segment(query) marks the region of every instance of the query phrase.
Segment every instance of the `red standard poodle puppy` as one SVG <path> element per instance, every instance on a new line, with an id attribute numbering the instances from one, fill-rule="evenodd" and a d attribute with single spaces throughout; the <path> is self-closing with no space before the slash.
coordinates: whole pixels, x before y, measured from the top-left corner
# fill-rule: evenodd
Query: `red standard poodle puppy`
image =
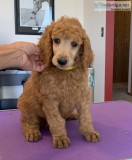
<path id="1" fill-rule="evenodd" d="M 87 141 L 96 142 L 100 139 L 100 135 L 94 129 L 89 109 L 89 97 L 88 78 L 87 74 L 88 66 L 92 63 L 93 57 L 93 53 L 91 48 L 89 39 L 85 31 L 82 27 L 79 21 L 75 18 L 61 17 L 58 21 L 54 22 L 46 28 L 39 42 L 39 45 L 41 53 L 41 60 L 49 66 L 40 73 L 36 72 L 33 72 L 30 77 L 25 84 L 23 92 L 18 101 L 18 108 L 20 109 L 21 113 L 22 128 L 27 141 L 37 141 L 41 138 L 40 125 L 40 120 L 45 119 L 47 122 L 51 133 L 53 138 L 53 146 L 57 148 L 65 148 L 70 145 L 70 141 L 67 135 L 65 124 L 65 120 L 69 118 L 76 118 L 73 112 L 76 107 L 78 114 L 79 122 L 79 126 L 81 133 Z"/>

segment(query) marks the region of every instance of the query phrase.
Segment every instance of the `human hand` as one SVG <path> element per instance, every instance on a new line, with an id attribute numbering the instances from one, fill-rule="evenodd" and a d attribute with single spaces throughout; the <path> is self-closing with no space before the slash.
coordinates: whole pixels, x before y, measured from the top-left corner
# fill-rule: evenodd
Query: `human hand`
<path id="1" fill-rule="evenodd" d="M 38 46 L 33 43 L 27 42 L 14 42 L 16 43 L 12 43 L 18 48 L 17 54 L 18 53 L 19 56 L 20 54 L 20 61 L 19 65 L 20 65 L 19 67 L 24 70 L 36 71 L 40 72 L 47 66 L 45 65 L 44 65 L 40 59 L 39 53 L 39 49 Z"/>

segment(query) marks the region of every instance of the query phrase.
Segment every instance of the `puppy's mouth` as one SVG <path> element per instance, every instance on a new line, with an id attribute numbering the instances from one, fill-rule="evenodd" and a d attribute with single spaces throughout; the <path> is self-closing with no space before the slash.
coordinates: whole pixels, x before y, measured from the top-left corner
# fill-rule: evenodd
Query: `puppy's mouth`
<path id="1" fill-rule="evenodd" d="M 70 70 L 74 69 L 74 66 L 72 65 L 69 66 L 68 64 L 68 60 L 65 58 L 58 58 L 57 60 L 57 64 L 55 66 L 62 70 Z"/>

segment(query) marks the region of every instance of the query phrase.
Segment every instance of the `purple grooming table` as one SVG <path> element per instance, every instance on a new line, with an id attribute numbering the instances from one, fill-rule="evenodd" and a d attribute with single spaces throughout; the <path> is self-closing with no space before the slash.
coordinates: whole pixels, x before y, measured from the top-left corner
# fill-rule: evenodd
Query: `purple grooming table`
<path id="1" fill-rule="evenodd" d="M 81 135 L 78 129 L 78 121 L 67 121 L 67 129 L 68 135 L 71 141 L 71 146 L 66 149 L 56 149 L 52 147 L 52 139 L 50 134 L 48 130 L 44 129 L 42 131 L 43 135 L 43 139 L 38 142 L 26 142 L 26 141 L 22 133 L 20 121 L 20 113 L 18 110 L 14 111 L 10 110 L 6 111 L 0 111 L 0 160 L 121 160 L 128 159 L 132 158 L 132 103 L 127 102 L 123 101 L 117 101 L 113 102 L 109 102 L 96 104 L 91 104 L 91 110 L 93 119 L 93 123 L 96 130 L 101 134 L 102 138 L 101 142 L 95 143 L 90 143 L 85 141 Z"/>

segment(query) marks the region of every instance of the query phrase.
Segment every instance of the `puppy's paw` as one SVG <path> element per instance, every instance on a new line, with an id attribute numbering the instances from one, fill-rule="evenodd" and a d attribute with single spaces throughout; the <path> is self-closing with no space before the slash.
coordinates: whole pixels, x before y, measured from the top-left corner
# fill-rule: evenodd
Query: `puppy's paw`
<path id="1" fill-rule="evenodd" d="M 25 135 L 27 141 L 31 142 L 35 142 L 41 139 L 41 134 L 39 130 L 29 130 Z"/>
<path id="2" fill-rule="evenodd" d="M 60 137 L 53 137 L 53 147 L 58 148 L 62 149 L 60 148 L 66 148 L 70 145 L 70 141 L 68 137 L 67 136 L 64 136 Z"/>
<path id="3" fill-rule="evenodd" d="M 98 132 L 94 131 L 92 132 L 88 132 L 83 134 L 83 135 L 86 140 L 86 141 L 93 142 L 98 142 L 101 138 Z"/>

